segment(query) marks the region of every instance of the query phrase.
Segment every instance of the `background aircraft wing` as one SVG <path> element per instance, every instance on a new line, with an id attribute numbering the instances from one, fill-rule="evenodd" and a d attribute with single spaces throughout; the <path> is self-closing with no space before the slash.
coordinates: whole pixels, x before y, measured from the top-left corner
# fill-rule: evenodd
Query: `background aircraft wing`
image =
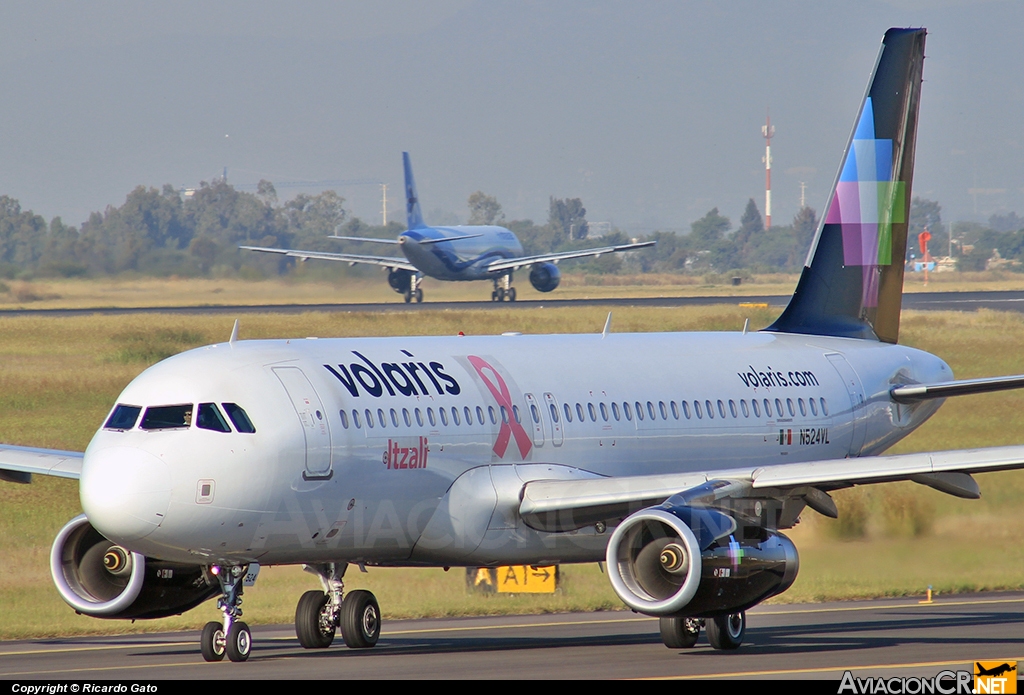
<path id="1" fill-rule="evenodd" d="M 37 474 L 76 479 L 80 478 L 83 458 L 83 453 L 75 452 L 4 445 L 0 445 L 0 480 L 23 483 L 31 483 L 31 474 Z"/>
<path id="2" fill-rule="evenodd" d="M 537 263 L 554 262 L 568 259 L 602 255 L 608 253 L 621 252 L 655 245 L 656 241 L 644 242 L 587 249 L 523 257 L 511 259 L 505 259 L 494 261 L 487 266 L 487 271 L 519 270 L 519 268 Z"/>
<path id="3" fill-rule="evenodd" d="M 725 497 L 787 500 L 795 498 L 826 516 L 837 517 L 836 506 L 827 491 L 856 485 L 909 480 L 961 498 L 979 498 L 980 490 L 970 474 L 1024 468 L 1024 446 L 1014 446 L 814 461 L 693 473 L 618 477 L 563 481 L 546 480 L 525 483 L 519 512 L 528 525 L 539 530 L 571 530 L 603 521 L 617 520 L 647 506 L 656 505 L 680 495 L 687 504 L 703 504 Z"/>
<path id="4" fill-rule="evenodd" d="M 380 266 L 392 269 L 403 269 L 414 273 L 420 270 L 403 258 L 313 251 L 272 248 L 266 247 L 238 246 L 242 249 L 288 256 L 303 259 L 310 259 L 308 258 L 341 262 L 352 264 L 368 264 Z"/>
<path id="5" fill-rule="evenodd" d="M 375 243 L 379 243 L 395 245 L 399 243 L 396 239 L 373 238 L 331 235 L 327 238 L 342 240 Z"/>

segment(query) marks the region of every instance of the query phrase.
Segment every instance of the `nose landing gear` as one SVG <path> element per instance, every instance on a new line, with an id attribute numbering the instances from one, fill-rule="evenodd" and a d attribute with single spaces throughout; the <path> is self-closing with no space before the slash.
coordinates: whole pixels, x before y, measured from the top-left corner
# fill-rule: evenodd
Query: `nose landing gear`
<path id="1" fill-rule="evenodd" d="M 201 635 L 201 653 L 206 661 L 221 661 L 226 654 L 231 662 L 245 662 L 251 653 L 252 639 L 249 626 L 240 620 L 244 576 L 247 567 L 237 565 L 228 567 L 214 566 L 210 570 L 219 579 L 223 595 L 218 601 L 218 608 L 223 612 L 223 623 L 211 621 L 205 625 Z"/>
<path id="2" fill-rule="evenodd" d="M 493 278 L 494 288 L 491 299 L 495 302 L 508 301 L 513 303 L 516 299 L 516 292 L 515 288 L 511 286 L 512 278 L 512 274 L 510 273 L 500 278 Z"/>
<path id="3" fill-rule="evenodd" d="M 301 646 L 307 649 L 320 649 L 329 647 L 332 643 L 337 629 L 341 629 L 343 639 L 349 648 L 361 649 L 375 646 L 379 638 L 381 621 L 379 605 L 371 592 L 363 590 L 352 591 L 343 597 L 344 584 L 343 579 L 348 563 L 325 563 L 314 565 L 305 565 L 303 569 L 318 576 L 324 589 L 323 593 L 315 590 L 304 593 L 298 602 L 295 621 L 297 637 Z"/>

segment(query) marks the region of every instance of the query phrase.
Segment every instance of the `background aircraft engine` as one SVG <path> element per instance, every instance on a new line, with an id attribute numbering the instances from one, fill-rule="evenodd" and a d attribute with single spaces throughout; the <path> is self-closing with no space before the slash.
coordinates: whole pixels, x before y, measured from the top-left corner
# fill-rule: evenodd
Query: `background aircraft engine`
<path id="1" fill-rule="evenodd" d="M 134 619 L 156 618 L 179 614 L 220 593 L 219 583 L 201 566 L 157 561 L 127 550 L 108 540 L 95 530 L 83 513 L 66 524 L 57 535 L 51 550 L 51 574 L 58 590 L 64 600 L 80 613 L 99 618 Z"/>
<path id="2" fill-rule="evenodd" d="M 787 537 L 752 524 L 740 528 L 734 518 L 718 510 L 708 508 L 660 506 L 646 509 L 629 516 L 616 528 L 609 541 L 606 558 L 612 587 L 623 602 L 638 612 L 654 616 L 708 617 L 739 612 L 789 588 L 797 576 L 799 564 L 796 548 Z"/>
<path id="3" fill-rule="evenodd" d="M 389 271 L 388 278 L 389 285 L 396 293 L 404 293 L 410 290 L 411 284 L 412 272 L 408 270 L 399 269 Z"/>
<path id="4" fill-rule="evenodd" d="M 560 280 L 560 272 L 557 266 L 552 263 L 542 263 L 533 265 L 529 277 L 529 281 L 536 290 L 540 292 L 551 292 L 559 286 Z"/>

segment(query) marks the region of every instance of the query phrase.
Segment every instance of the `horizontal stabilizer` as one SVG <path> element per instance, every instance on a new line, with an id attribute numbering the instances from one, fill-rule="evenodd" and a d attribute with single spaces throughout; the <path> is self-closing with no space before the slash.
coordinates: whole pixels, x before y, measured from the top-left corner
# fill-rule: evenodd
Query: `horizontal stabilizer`
<path id="1" fill-rule="evenodd" d="M 968 395 L 1024 388 L 1024 375 L 1007 376 L 951 381 L 932 384 L 918 384 L 894 386 L 890 391 L 891 398 L 895 401 L 901 403 L 909 403 L 932 399 L 964 395 Z"/>

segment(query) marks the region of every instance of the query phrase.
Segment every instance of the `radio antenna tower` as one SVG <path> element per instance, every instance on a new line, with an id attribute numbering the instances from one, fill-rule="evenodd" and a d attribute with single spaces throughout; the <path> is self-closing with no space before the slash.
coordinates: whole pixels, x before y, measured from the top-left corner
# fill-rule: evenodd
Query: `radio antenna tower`
<path id="1" fill-rule="evenodd" d="M 766 153 L 763 159 L 766 166 L 766 192 L 765 215 L 765 228 L 770 230 L 771 224 L 771 161 L 770 143 L 771 139 L 774 134 L 774 128 L 770 122 L 770 113 L 766 113 L 766 125 L 762 126 L 762 132 L 766 142 Z"/>
<path id="2" fill-rule="evenodd" d="M 382 193 L 382 210 L 383 226 L 387 227 L 387 198 L 386 194 L 387 190 L 387 184 L 381 183 Z"/>

